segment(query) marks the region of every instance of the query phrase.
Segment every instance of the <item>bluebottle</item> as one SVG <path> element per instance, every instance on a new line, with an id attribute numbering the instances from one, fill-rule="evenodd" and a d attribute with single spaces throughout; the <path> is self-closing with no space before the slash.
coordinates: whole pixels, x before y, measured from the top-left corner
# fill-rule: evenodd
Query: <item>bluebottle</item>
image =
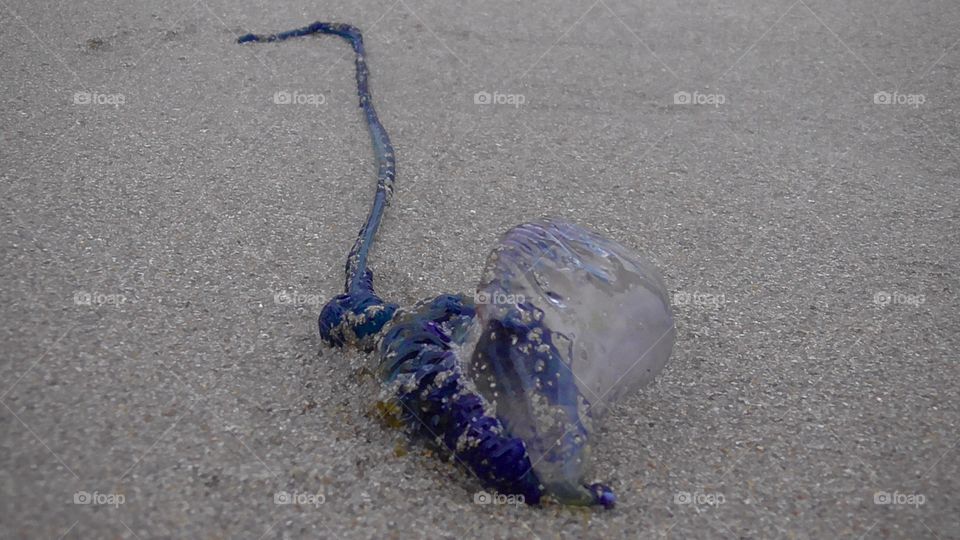
<path id="1" fill-rule="evenodd" d="M 404 308 L 377 295 L 368 259 L 381 219 L 392 195 L 397 164 L 391 142 L 375 111 L 369 86 L 369 71 L 361 32 L 349 24 L 318 22 L 279 34 L 240 36 L 238 43 L 279 41 L 316 34 L 336 35 L 347 41 L 354 50 L 359 105 L 368 126 L 377 166 L 377 185 L 373 204 L 345 263 L 345 292 L 336 296 L 322 308 L 318 322 L 321 339 L 333 347 L 353 347 L 374 354 L 375 371 L 412 436 L 436 445 L 498 494 L 521 496 L 531 506 L 551 499 L 563 504 L 614 506 L 616 498 L 610 486 L 592 479 L 591 454 L 598 444 L 599 423 L 608 406 L 654 379 L 669 360 L 675 337 L 675 326 L 664 281 L 652 264 L 621 244 L 565 220 L 549 218 L 530 221 L 509 230 L 491 252 L 475 294 L 443 294 Z"/>

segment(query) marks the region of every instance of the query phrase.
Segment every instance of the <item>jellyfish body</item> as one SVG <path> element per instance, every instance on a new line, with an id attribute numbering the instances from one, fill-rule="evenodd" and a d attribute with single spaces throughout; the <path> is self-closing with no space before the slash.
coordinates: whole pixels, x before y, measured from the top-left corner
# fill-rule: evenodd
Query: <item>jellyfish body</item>
<path id="1" fill-rule="evenodd" d="M 589 482 L 592 449 L 595 445 L 597 425 L 609 403 L 629 394 L 663 370 L 674 342 L 674 324 L 663 282 L 653 266 L 628 249 L 591 231 L 561 220 L 549 219 L 521 225 L 507 232 L 490 256 L 477 295 L 476 340 L 467 371 L 480 393 L 496 404 L 496 412 L 511 435 L 521 438 L 545 491 L 563 502 L 573 504 L 594 504 L 597 493 Z"/>
<path id="2" fill-rule="evenodd" d="M 668 360 L 674 340 L 674 325 L 663 281 L 653 266 L 629 249 L 598 234 L 562 220 L 548 219 L 523 224 L 508 231 L 492 252 L 474 297 L 445 294 L 406 309 L 382 299 L 374 291 L 372 271 L 366 261 L 396 176 L 393 148 L 373 106 L 361 32 L 348 24 L 318 22 L 306 27 L 273 35 L 243 35 L 238 42 L 270 42 L 316 34 L 334 34 L 348 41 L 355 52 L 359 103 L 367 122 L 378 167 L 377 191 L 368 216 L 347 258 L 345 291 L 326 304 L 318 317 L 321 338 L 332 346 L 354 346 L 377 355 L 377 373 L 400 408 L 410 432 L 440 446 L 485 484 L 501 493 L 521 495 L 527 503 L 538 504 L 546 496 L 566 504 L 614 506 L 615 496 L 608 486 L 591 481 L 590 456 L 597 443 L 597 425 L 608 405 L 654 378 Z"/>

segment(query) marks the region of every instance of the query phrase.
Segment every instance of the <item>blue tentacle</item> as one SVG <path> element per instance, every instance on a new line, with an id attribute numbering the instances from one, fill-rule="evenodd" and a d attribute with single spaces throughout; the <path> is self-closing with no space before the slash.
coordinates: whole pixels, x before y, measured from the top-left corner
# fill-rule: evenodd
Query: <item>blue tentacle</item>
<path id="1" fill-rule="evenodd" d="M 376 194 L 367 218 L 348 256 L 345 268 L 345 294 L 339 295 L 324 307 L 319 318 L 320 335 L 329 343 L 340 346 L 348 343 L 355 343 L 367 349 L 371 346 L 370 338 L 390 320 L 397 308 L 395 304 L 384 302 L 373 290 L 373 271 L 368 268 L 368 256 L 385 210 L 392 195 L 396 171 L 395 155 L 388 134 L 377 116 L 369 87 L 369 70 L 366 63 L 362 34 L 356 27 L 341 23 L 316 22 L 308 26 L 280 33 L 263 35 L 247 34 L 238 38 L 238 43 L 261 42 L 274 42 L 316 34 L 336 35 L 348 41 L 355 52 L 356 76 L 359 105 L 365 115 L 378 168 Z"/>

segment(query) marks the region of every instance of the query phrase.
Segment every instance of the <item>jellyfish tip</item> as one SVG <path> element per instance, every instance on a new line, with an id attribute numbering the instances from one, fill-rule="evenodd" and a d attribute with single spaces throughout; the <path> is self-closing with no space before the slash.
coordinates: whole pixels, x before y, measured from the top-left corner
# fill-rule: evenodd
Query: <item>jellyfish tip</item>
<path id="1" fill-rule="evenodd" d="M 610 487 L 599 483 L 595 483 L 590 486 L 590 489 L 594 495 L 595 503 L 601 505 L 607 509 L 611 509 L 615 507 L 616 501 L 616 495 Z"/>

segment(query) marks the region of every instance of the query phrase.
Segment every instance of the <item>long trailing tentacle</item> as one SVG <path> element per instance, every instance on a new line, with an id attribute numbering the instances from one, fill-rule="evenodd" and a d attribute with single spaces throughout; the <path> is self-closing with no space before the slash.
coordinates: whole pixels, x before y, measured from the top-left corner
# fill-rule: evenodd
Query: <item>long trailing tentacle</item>
<path id="1" fill-rule="evenodd" d="M 340 346 L 350 342 L 368 348 L 373 345 L 371 339 L 393 316 L 398 306 L 385 302 L 375 294 L 373 286 L 373 272 L 368 267 L 368 256 L 385 210 L 391 197 L 396 173 L 394 151 L 388 136 L 375 111 L 369 87 L 369 72 L 366 62 L 362 34 L 356 27 L 341 23 L 316 22 L 308 26 L 276 34 L 246 34 L 237 39 L 239 43 L 258 42 L 274 42 L 316 34 L 327 34 L 340 36 L 350 43 L 355 53 L 356 76 L 359 105 L 365 115 L 378 168 L 377 190 L 368 216 L 348 256 L 345 268 L 345 293 L 337 296 L 324 307 L 319 318 L 320 335 L 329 343 Z"/>
<path id="2" fill-rule="evenodd" d="M 347 24 L 337 23 L 315 22 L 309 26 L 276 34 L 263 35 L 247 34 L 238 39 L 238 43 L 257 42 L 275 42 L 315 34 L 328 34 L 340 36 L 350 43 L 356 55 L 356 76 L 359 104 L 365 115 L 378 168 L 378 180 L 375 198 L 365 223 L 361 229 L 346 262 L 345 275 L 345 292 L 372 292 L 372 285 L 366 277 L 368 256 L 385 209 L 391 198 L 396 171 L 396 163 L 393 148 L 388 135 L 380 121 L 375 110 L 369 86 L 369 71 L 365 59 L 365 53 L 362 35 L 359 29 Z"/>

